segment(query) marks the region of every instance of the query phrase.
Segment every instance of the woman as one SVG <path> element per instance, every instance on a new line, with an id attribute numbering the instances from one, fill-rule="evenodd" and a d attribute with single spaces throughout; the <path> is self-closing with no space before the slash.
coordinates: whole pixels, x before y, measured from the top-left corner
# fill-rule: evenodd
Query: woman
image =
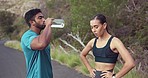
<path id="1" fill-rule="evenodd" d="M 135 65 L 134 61 L 127 49 L 125 47 L 123 43 L 117 37 L 113 37 L 112 35 L 108 33 L 107 29 L 107 25 L 106 18 L 105 16 L 101 14 L 97 14 L 90 22 L 91 29 L 92 31 L 96 37 L 89 41 L 85 48 L 82 51 L 80 55 L 81 58 L 84 64 L 87 68 L 90 73 L 91 77 L 94 78 L 120 78 L 122 77 L 132 69 Z M 113 71 L 114 68 L 119 54 L 120 54 L 122 58 L 125 62 L 121 70 L 115 74 Z M 95 68 L 91 67 L 86 57 L 86 56 L 91 49 L 95 58 Z"/>

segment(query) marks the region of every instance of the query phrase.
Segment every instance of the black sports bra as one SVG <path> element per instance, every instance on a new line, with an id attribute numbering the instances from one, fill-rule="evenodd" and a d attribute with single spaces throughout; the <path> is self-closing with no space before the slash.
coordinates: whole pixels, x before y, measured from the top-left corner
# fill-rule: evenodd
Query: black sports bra
<path id="1" fill-rule="evenodd" d="M 108 41 L 106 45 L 102 48 L 98 48 L 96 47 L 96 43 L 98 38 L 95 39 L 94 45 L 92 51 L 93 49 L 93 54 L 95 57 L 95 61 L 97 62 L 110 63 L 116 63 L 118 57 L 118 53 L 114 53 L 110 48 L 110 44 L 113 37 L 114 36 L 111 36 Z"/>

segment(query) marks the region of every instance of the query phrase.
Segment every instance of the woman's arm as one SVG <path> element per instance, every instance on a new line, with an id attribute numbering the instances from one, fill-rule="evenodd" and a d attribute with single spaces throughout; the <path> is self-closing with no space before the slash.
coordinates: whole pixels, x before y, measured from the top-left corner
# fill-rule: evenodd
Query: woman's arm
<path id="1" fill-rule="evenodd" d="M 92 40 L 90 40 L 86 46 L 82 51 L 80 55 L 80 57 L 82 61 L 87 68 L 91 75 L 92 77 L 94 73 L 93 74 L 93 69 L 89 63 L 86 57 L 89 52 L 92 48 L 94 40 L 93 38 Z"/>
<path id="2" fill-rule="evenodd" d="M 121 78 L 122 77 L 132 69 L 135 65 L 134 61 L 132 57 L 128 51 L 125 47 L 123 43 L 117 38 L 114 38 L 113 40 L 113 44 L 115 47 L 117 51 L 118 51 L 125 63 L 124 64 L 120 71 L 116 74 L 116 78 Z"/>

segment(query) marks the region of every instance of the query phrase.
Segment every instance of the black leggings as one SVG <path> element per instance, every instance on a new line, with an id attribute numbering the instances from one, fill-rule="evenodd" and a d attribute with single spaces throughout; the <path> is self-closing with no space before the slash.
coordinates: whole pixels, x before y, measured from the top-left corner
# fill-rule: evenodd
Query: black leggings
<path id="1" fill-rule="evenodd" d="M 96 70 L 95 73 L 95 77 L 93 78 L 101 78 L 101 76 L 100 75 L 104 72 Z M 106 71 L 113 72 L 113 69 L 109 70 Z"/>

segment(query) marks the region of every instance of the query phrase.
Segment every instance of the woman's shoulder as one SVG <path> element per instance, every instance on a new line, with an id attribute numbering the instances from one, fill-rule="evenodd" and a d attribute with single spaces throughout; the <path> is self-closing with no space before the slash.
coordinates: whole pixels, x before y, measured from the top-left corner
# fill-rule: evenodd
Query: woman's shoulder
<path id="1" fill-rule="evenodd" d="M 88 42 L 94 43 L 94 41 L 98 38 L 93 38 Z"/>
<path id="2" fill-rule="evenodd" d="M 119 38 L 114 36 L 112 40 L 112 43 L 117 45 L 118 44 L 122 44 L 122 42 Z"/>
<path id="3" fill-rule="evenodd" d="M 88 45 L 93 46 L 94 42 L 96 38 L 92 38 L 88 43 Z"/>

